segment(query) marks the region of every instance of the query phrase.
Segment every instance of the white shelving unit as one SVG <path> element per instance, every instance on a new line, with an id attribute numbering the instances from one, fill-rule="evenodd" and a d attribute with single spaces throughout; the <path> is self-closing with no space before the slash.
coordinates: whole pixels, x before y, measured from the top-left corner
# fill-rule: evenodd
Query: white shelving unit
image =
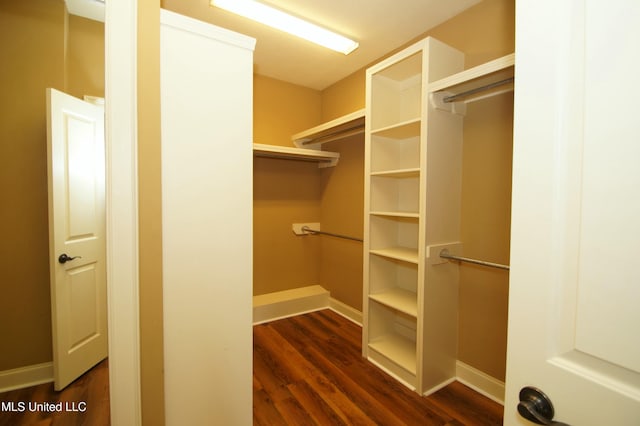
<path id="1" fill-rule="evenodd" d="M 455 253 L 460 247 L 460 228 L 463 122 L 466 103 L 513 89 L 514 61 L 512 54 L 464 71 L 464 54 L 432 38 L 426 38 L 368 69 L 366 79 L 365 170 L 364 290 L 363 313 L 363 355 L 417 392 L 428 395 L 456 379 L 457 345 L 458 265 L 435 258 L 443 247 Z"/>
<path id="2" fill-rule="evenodd" d="M 429 84 L 464 70 L 462 53 L 432 38 L 427 38 L 368 69 L 365 136 L 365 227 L 364 252 L 363 355 L 417 392 L 423 393 L 447 383 L 455 376 L 457 328 L 457 291 L 454 286 L 430 278 L 426 258 L 426 246 L 437 238 L 458 239 L 459 219 L 454 228 L 440 218 L 457 209 L 453 219 L 459 218 L 459 200 L 461 165 L 461 129 L 453 132 L 453 142 L 437 136 L 456 127 L 461 117 L 429 107 Z M 437 272 L 448 271 L 456 265 L 445 264 Z M 435 303 L 442 305 L 435 310 L 430 306 Z"/>

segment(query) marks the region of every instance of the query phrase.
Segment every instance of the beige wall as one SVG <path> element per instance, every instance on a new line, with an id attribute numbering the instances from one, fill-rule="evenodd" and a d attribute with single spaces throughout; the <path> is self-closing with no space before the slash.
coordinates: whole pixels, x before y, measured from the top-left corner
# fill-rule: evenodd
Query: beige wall
<path id="1" fill-rule="evenodd" d="M 162 259 L 162 227 L 160 105 L 160 0 L 138 0 L 138 159 L 139 259 L 140 349 L 141 397 L 142 420 L 144 425 L 164 425 L 164 379 Z"/>
<path id="2" fill-rule="evenodd" d="M 104 97 L 104 23 L 72 15 L 68 15 L 68 32 L 66 61 L 67 69 L 65 80 L 66 92 L 74 96 L 81 98 L 86 95 L 100 97 Z"/>
<path id="3" fill-rule="evenodd" d="M 26 2 L 2 0 L 0 6 L 0 56 L 4 59 L 0 71 L 0 86 L 4 90 L 0 100 L 0 180 L 3 184 L 0 212 L 0 268 L 2 275 L 0 282 L 0 343 L 0 371 L 52 361 L 49 280 L 46 150 L 46 101 L 45 90 L 48 86 L 82 96 L 86 86 L 94 96 L 104 96 L 104 78 L 103 63 L 94 63 L 95 56 L 104 48 L 103 28 L 82 18 L 67 17 L 63 0 L 33 0 Z M 77 83 L 66 85 L 65 81 L 79 76 Z"/>
<path id="4" fill-rule="evenodd" d="M 322 227 L 327 231 L 358 238 L 363 238 L 364 168 L 364 135 L 360 134 L 343 140 L 325 144 L 324 149 L 340 153 L 341 156 L 337 167 L 322 169 L 321 214 Z M 332 297 L 360 311 L 362 311 L 363 247 L 361 242 L 327 236 L 322 236 L 320 274 L 323 287 L 330 291 Z"/>
<path id="5" fill-rule="evenodd" d="M 320 242 L 317 237 L 296 237 L 290 228 L 293 222 L 320 222 L 320 207 L 321 173 L 316 164 L 276 159 L 254 158 L 254 294 L 262 294 L 310 285 L 320 284 L 319 266 Z M 254 142 L 267 144 L 291 146 L 291 135 L 317 124 L 321 116 L 321 97 L 318 91 L 256 75 L 254 79 Z"/>

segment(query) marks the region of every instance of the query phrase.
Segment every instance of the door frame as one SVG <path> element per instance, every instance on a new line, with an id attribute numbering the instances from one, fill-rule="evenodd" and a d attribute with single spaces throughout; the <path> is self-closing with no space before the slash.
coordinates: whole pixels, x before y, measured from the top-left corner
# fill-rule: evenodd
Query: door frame
<path id="1" fill-rule="evenodd" d="M 109 349 L 109 382 L 111 423 L 115 425 L 141 425 L 139 297 L 138 255 L 138 202 L 137 179 L 137 22 L 138 0 L 116 1 L 105 2 L 105 86 L 106 202 L 106 225 Z"/>

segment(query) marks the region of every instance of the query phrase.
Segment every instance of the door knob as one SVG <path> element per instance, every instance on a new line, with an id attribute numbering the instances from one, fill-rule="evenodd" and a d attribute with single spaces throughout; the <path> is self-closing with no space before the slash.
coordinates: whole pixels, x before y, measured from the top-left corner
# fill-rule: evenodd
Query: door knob
<path id="1" fill-rule="evenodd" d="M 525 387 L 520 390 L 519 397 L 520 401 L 517 408 L 520 415 L 534 423 L 542 425 L 569 426 L 565 423 L 554 421 L 553 418 L 555 413 L 550 398 L 540 390 L 533 387 Z"/>
<path id="2" fill-rule="evenodd" d="M 72 257 L 68 256 L 65 252 L 58 257 L 58 262 L 62 264 L 67 263 L 65 262 L 71 261 L 77 258 L 81 258 L 81 256 L 74 256 Z"/>

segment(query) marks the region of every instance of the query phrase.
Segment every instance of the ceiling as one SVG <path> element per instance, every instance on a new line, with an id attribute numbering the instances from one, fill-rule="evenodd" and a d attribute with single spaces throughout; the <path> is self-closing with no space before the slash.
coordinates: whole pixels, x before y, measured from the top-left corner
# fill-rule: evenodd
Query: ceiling
<path id="1" fill-rule="evenodd" d="M 375 61 L 390 51 L 404 44 L 482 0 L 263 0 L 263 2 L 302 18 L 306 19 L 358 41 L 361 45 L 349 55 L 337 53 L 217 8 L 211 7 L 208 0 L 162 0 L 162 6 L 167 9 L 253 37 L 257 39 L 254 55 L 255 73 L 319 90 L 325 88 Z M 95 4 L 95 0 L 66 0 L 91 2 Z"/>

